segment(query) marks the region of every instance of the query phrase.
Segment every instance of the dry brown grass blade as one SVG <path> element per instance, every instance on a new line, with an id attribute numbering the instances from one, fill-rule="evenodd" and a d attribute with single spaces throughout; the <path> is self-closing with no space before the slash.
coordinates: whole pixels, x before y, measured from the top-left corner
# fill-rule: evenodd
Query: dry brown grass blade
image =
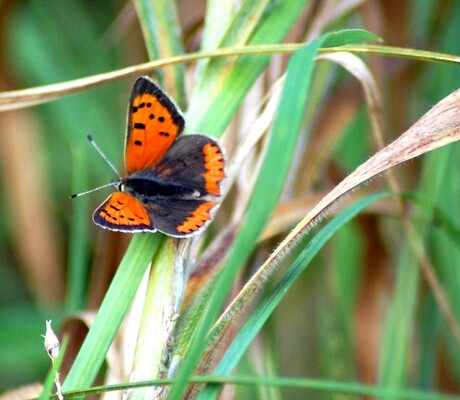
<path id="1" fill-rule="evenodd" d="M 7 91 L 0 93 L 0 112 L 23 108 L 48 102 L 64 96 L 81 92 L 101 85 L 107 83 L 131 77 L 136 77 L 144 73 L 148 73 L 158 68 L 200 60 L 200 59 L 250 54 L 291 53 L 304 44 L 284 44 L 282 45 L 272 45 L 250 46 L 239 48 L 226 48 L 208 52 L 198 53 L 193 53 L 144 63 L 108 72 L 64 82 L 20 90 Z"/>
<path id="2" fill-rule="evenodd" d="M 157 60 L 91 76 L 55 84 L 20 90 L 9 91 L 0 93 L 0 112 L 23 108 L 48 102 L 64 96 L 76 93 L 99 86 L 103 84 L 150 72 L 161 67 L 197 61 L 201 59 L 252 54 L 291 53 L 301 47 L 304 43 L 289 43 L 280 45 L 259 45 L 236 48 L 224 48 L 209 52 L 193 53 L 166 59 Z M 429 61 L 433 62 L 460 63 L 460 57 L 447 54 L 385 46 L 375 46 L 367 45 L 348 45 L 320 50 L 320 52 L 341 52 L 345 50 L 351 52 L 377 54 L 384 56 L 394 56 Z"/>
<path id="3" fill-rule="evenodd" d="M 206 284 L 212 281 L 211 276 L 219 271 L 223 260 L 227 254 L 234 240 L 237 229 L 237 226 L 233 224 L 229 224 L 227 228 L 222 231 L 205 251 L 193 266 L 193 270 L 186 284 L 186 290 L 184 298 L 180 307 L 184 310 L 188 307 L 195 297 L 202 289 Z"/>
<path id="4" fill-rule="evenodd" d="M 260 241 L 271 239 L 286 232 L 289 228 L 294 226 L 299 221 L 318 203 L 325 194 L 323 191 L 322 193 L 310 194 L 295 198 L 280 204 L 276 209 L 271 219 L 259 238 Z M 377 203 L 371 205 L 363 212 L 366 214 L 375 214 L 389 216 L 396 218 L 400 215 L 399 199 L 389 198 L 381 200 Z M 334 215 L 342 211 L 363 198 L 372 194 L 371 190 L 363 190 L 358 193 L 353 193 L 344 200 L 337 208 L 332 211 Z"/>
<path id="5" fill-rule="evenodd" d="M 349 84 L 341 88 L 337 96 L 330 97 L 315 127 L 315 131 L 307 149 L 307 153 L 303 158 L 303 164 L 297 169 L 300 175 L 298 191 L 303 192 L 311 187 L 312 183 L 320 174 L 331 155 L 336 148 L 336 144 L 344 133 L 347 127 L 355 116 L 358 108 L 361 104 L 362 94 L 364 93 L 372 130 L 372 136 L 377 149 L 384 148 L 383 133 L 382 102 L 379 88 L 368 66 L 356 55 L 344 52 L 326 53 L 317 57 L 317 61 L 330 61 L 341 66 L 353 75 L 361 86 L 362 91 L 357 83 Z"/>
<path id="6" fill-rule="evenodd" d="M 280 252 L 286 249 L 289 244 L 303 236 L 337 200 L 349 193 L 361 184 L 373 178 L 395 166 L 410 160 L 416 157 L 460 139 L 460 88 L 437 104 L 396 140 L 377 153 L 348 176 L 323 198 L 283 241 L 268 259 L 265 265 L 280 256 Z"/>
<path id="7" fill-rule="evenodd" d="M 321 200 L 290 233 L 278 246 L 253 276 L 246 284 L 246 288 L 261 286 L 274 271 L 286 252 L 304 237 L 308 232 L 337 201 L 354 190 L 361 184 L 398 165 L 435 149 L 456 141 L 460 139 L 460 88 L 442 100 L 437 104 L 396 140 L 378 152 L 349 175 Z M 246 295 L 246 290 L 242 290 L 229 306 L 216 323 L 215 327 L 222 325 L 222 320 L 232 318 L 241 310 L 238 306 Z"/>

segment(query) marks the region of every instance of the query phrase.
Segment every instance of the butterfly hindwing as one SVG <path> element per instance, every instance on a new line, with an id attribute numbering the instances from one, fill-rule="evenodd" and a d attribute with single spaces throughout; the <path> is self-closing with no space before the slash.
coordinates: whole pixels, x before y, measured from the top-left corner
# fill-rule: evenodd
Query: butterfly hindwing
<path id="1" fill-rule="evenodd" d="M 218 197 L 221 193 L 220 183 L 226 176 L 224 167 L 225 163 L 223 152 L 217 141 L 205 135 L 193 134 L 182 136 L 177 139 L 163 158 L 155 167 L 155 172 L 160 178 L 195 189 L 203 196 L 209 194 Z"/>
<path id="2" fill-rule="evenodd" d="M 168 150 L 178 135 L 182 132 L 185 122 L 178 108 L 173 102 L 149 77 L 144 76 L 137 79 L 133 87 L 129 103 L 128 114 L 128 123 L 125 147 L 125 158 L 126 168 L 129 175 L 135 172 L 147 170 L 155 166 Z"/>
<path id="3" fill-rule="evenodd" d="M 198 199 L 188 199 L 186 200 L 173 198 L 146 204 L 145 206 L 149 216 L 157 230 L 171 236 L 178 237 L 187 237 L 200 231 L 212 220 L 213 209 L 216 207 L 217 203 L 213 201 Z"/>
<path id="4" fill-rule="evenodd" d="M 93 221 L 98 225 L 102 227 L 117 231 L 128 232 L 144 232 L 146 231 L 155 232 L 156 230 L 149 216 L 147 211 L 140 201 L 126 193 L 120 192 L 115 192 L 107 198 L 105 202 L 95 210 L 93 217 Z"/>

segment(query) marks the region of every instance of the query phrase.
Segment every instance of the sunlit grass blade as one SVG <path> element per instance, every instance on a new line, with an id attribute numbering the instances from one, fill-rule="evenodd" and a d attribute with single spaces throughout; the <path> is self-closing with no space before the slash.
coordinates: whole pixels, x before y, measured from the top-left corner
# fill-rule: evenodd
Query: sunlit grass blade
<path id="1" fill-rule="evenodd" d="M 153 1 L 147 0 L 136 0 L 134 2 L 144 37 L 144 42 L 146 46 L 148 54 L 150 60 L 162 59 L 177 56 L 184 53 L 182 44 L 181 35 L 176 6 L 174 2 L 162 0 Z M 168 88 L 168 92 L 183 109 L 185 102 L 185 92 L 184 65 L 178 64 L 167 67 L 161 70 L 156 70 L 155 75 L 162 86 Z"/>
<path id="2" fill-rule="evenodd" d="M 238 10 L 229 23 L 228 27 L 220 26 L 219 30 L 224 32 L 222 38 L 212 47 L 218 47 L 223 48 L 233 46 L 244 46 L 257 28 L 263 13 L 266 11 L 269 1 L 265 0 L 261 1 L 257 0 L 246 0 L 240 6 Z M 238 58 L 219 58 L 217 59 L 210 59 L 201 61 L 198 65 L 197 76 L 197 85 L 194 89 L 192 97 L 190 101 L 190 108 L 195 109 L 207 101 L 215 95 L 215 91 L 219 88 L 219 82 L 225 81 L 227 75 L 232 71 Z M 210 21 L 211 16 L 205 20 L 210 24 L 209 30 L 214 26 L 214 21 Z M 226 7 L 219 2 L 219 8 L 221 9 Z M 224 16 L 218 13 L 225 20 L 229 16 Z M 206 47 L 211 43 L 205 43 Z"/>
<path id="3" fill-rule="evenodd" d="M 452 64 L 460 64 L 460 56 L 449 54 L 417 49 L 412 49 L 401 47 L 367 44 L 359 44 L 355 45 L 349 45 L 345 48 L 335 48 L 330 51 L 348 51 L 353 53 L 370 54 L 377 54 L 381 56 L 404 58 L 429 62 L 436 62 Z"/>
<path id="4" fill-rule="evenodd" d="M 150 270 L 139 329 L 130 376 L 130 381 L 143 381 L 161 377 L 164 369 L 164 352 L 168 345 L 175 322 L 178 299 L 181 295 L 180 290 L 183 286 L 183 277 L 182 262 L 175 253 L 177 249 L 175 240 L 171 238 L 164 238 L 163 242 L 152 262 Z M 155 388 L 151 388 L 150 392 L 136 391 L 132 393 L 132 399 L 142 399 L 154 393 Z"/>
<path id="5" fill-rule="evenodd" d="M 267 43 L 278 43 L 281 39 L 278 31 L 271 32 L 269 24 L 265 29 L 265 34 L 270 35 L 266 43 L 260 38 L 261 34 L 256 34 L 248 46 L 219 49 L 207 52 L 192 53 L 165 59 L 156 60 L 123 68 L 68 81 L 20 90 L 14 90 L 0 93 L 0 112 L 22 108 L 44 103 L 72 94 L 77 93 L 109 83 L 130 77 L 134 78 L 142 74 L 164 67 L 177 64 L 182 64 L 203 59 L 232 56 L 249 55 L 271 55 L 277 53 L 292 53 L 304 45 L 297 43 L 291 44 L 265 44 Z M 355 39 L 351 42 L 367 40 L 378 40 L 378 36 L 363 30 L 353 29 L 344 31 Z M 357 45 L 349 46 L 345 49 L 337 44 L 337 48 L 330 48 L 326 51 L 335 51 L 366 52 L 367 47 Z M 429 54 L 433 61 L 442 58 L 441 54 L 433 52 Z M 279 15 L 272 18 L 274 23 L 278 23 L 284 28 L 284 21 L 278 21 Z M 258 68 L 257 77 L 266 64 L 266 58 L 262 67 Z M 405 49 L 396 48 L 401 54 L 405 54 Z M 276 11 L 288 12 L 282 8 Z M 252 74 L 247 78 L 253 79 Z M 187 121 L 192 121 L 190 116 Z M 252 72 L 248 68 L 246 72 Z M 360 35 L 360 40 L 356 37 Z"/>
<path id="6" fill-rule="evenodd" d="M 212 95 L 208 90 L 208 96 L 202 104 L 193 103 L 187 113 L 187 119 L 190 129 L 197 132 L 206 132 L 219 137 L 227 126 L 246 95 L 269 61 L 271 56 L 256 56 L 254 57 L 244 57 L 238 60 L 231 72 L 227 76 L 224 82 L 220 82 L 213 90 Z M 272 43 L 278 43 L 282 41 L 294 22 L 298 17 L 307 0 L 296 0 L 288 1 L 284 0 L 275 4 L 257 28 L 248 44 L 253 45 Z"/>
<path id="7" fill-rule="evenodd" d="M 296 259 L 289 267 L 279 282 L 267 295 L 263 301 L 259 304 L 240 330 L 213 373 L 217 375 L 225 375 L 230 374 L 235 367 L 266 321 L 304 270 L 308 267 L 311 261 L 327 242 L 341 227 L 352 219 L 367 207 L 383 198 L 388 196 L 387 193 L 372 195 L 360 200 L 338 215 L 317 233 L 305 247 Z M 207 399 L 216 398 L 222 388 L 214 386 L 206 389 L 199 397 L 199 399 Z M 249 285 L 243 289 L 242 293 L 245 298 L 243 292 L 253 293 L 259 290 Z M 217 326 L 211 336 L 217 336 L 218 332 L 226 329 L 221 326 Z M 255 285 L 266 282 L 261 282 L 249 281 Z M 272 270 L 277 269 L 274 265 Z"/>
<path id="8" fill-rule="evenodd" d="M 235 11 L 235 0 L 223 2 L 219 0 L 209 0 L 206 4 L 205 18 L 204 19 L 203 35 L 201 43 L 201 50 L 205 51 L 216 48 L 218 44 L 221 40 L 233 18 Z M 199 75 L 199 71 L 207 62 L 207 60 L 201 60 L 197 66 L 197 76 Z"/>
<path id="9" fill-rule="evenodd" d="M 95 320 L 63 385 L 64 391 L 88 388 L 92 383 L 104 361 L 107 352 L 129 307 L 141 280 L 161 241 L 162 237 L 147 233 L 145 234 L 138 234 L 134 236 L 106 295 Z"/>

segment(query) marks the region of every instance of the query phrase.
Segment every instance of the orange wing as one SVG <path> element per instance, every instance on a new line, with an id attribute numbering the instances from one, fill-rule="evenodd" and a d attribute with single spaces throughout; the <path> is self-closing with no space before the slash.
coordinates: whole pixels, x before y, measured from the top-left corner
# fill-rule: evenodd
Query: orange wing
<path id="1" fill-rule="evenodd" d="M 218 196 L 221 194 L 220 183 L 226 176 L 225 169 L 224 171 L 225 165 L 224 158 L 222 150 L 217 143 L 218 142 L 210 141 L 205 145 L 204 145 L 202 150 L 204 155 L 205 167 L 205 171 L 202 175 L 205 180 L 205 185 L 207 192 L 213 195 Z"/>
<path id="2" fill-rule="evenodd" d="M 211 211 L 216 205 L 216 203 L 211 201 L 203 203 L 193 210 L 184 222 L 176 227 L 177 232 L 184 235 L 188 235 L 198 231 L 203 227 L 211 220 L 212 220 Z"/>
<path id="3" fill-rule="evenodd" d="M 170 98 L 148 77 L 144 76 L 137 79 L 133 87 L 129 103 L 127 132 L 125 146 L 125 161 L 127 172 L 130 175 L 135 172 L 148 170 L 155 166 L 168 150 L 176 138 L 183 130 L 185 122 L 178 108 Z"/>
<path id="4" fill-rule="evenodd" d="M 145 231 L 155 232 L 156 230 L 152 223 L 146 210 L 140 201 L 130 195 L 123 192 L 115 192 L 100 206 L 96 210 L 93 215 L 93 221 L 101 227 L 117 231 L 128 232 L 147 232 Z"/>

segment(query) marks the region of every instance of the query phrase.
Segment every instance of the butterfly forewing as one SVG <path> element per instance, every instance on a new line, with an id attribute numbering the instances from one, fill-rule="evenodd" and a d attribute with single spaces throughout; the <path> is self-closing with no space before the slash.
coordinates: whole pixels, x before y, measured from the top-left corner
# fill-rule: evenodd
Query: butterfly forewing
<path id="1" fill-rule="evenodd" d="M 155 166 L 171 146 L 178 135 L 182 132 L 185 122 L 177 107 L 169 97 L 148 77 L 141 77 L 134 83 L 130 99 L 128 113 L 128 123 L 125 147 L 125 161 L 128 174 L 149 169 Z"/>

